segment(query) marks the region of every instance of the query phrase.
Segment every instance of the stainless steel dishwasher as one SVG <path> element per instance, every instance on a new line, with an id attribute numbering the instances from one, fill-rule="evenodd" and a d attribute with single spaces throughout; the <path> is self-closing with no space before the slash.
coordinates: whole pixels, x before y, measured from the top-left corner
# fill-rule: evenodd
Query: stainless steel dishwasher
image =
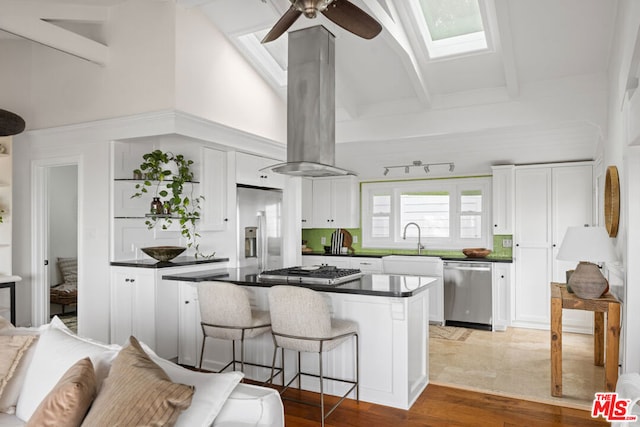
<path id="1" fill-rule="evenodd" d="M 444 310 L 445 324 L 449 326 L 458 326 L 490 330 L 492 326 L 492 263 L 468 261 L 444 261 Z"/>

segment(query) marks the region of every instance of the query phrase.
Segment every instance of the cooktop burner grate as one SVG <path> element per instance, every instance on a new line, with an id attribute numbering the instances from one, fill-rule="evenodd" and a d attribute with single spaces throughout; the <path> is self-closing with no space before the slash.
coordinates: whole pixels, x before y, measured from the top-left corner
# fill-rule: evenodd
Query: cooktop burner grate
<path id="1" fill-rule="evenodd" d="M 283 281 L 290 283 L 335 285 L 356 279 L 362 276 L 363 273 L 358 269 L 345 269 L 325 265 L 321 266 L 302 266 L 279 269 L 262 272 L 259 276 L 260 280 Z"/>

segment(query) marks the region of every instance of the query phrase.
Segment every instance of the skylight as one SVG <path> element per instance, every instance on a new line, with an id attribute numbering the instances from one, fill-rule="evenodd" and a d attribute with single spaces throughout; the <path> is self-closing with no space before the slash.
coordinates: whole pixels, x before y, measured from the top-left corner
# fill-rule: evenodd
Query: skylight
<path id="1" fill-rule="evenodd" d="M 489 49 L 485 28 L 485 22 L 481 0 L 415 0 L 411 2 L 412 8 L 431 58 L 438 58 Z"/>

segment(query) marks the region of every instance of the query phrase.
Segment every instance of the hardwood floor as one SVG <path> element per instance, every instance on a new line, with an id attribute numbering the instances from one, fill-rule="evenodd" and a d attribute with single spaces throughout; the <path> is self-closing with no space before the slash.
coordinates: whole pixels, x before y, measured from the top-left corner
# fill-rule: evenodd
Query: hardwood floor
<path id="1" fill-rule="evenodd" d="M 430 384 L 409 411 L 402 410 L 363 402 L 357 403 L 352 400 L 345 400 L 327 419 L 325 423 L 326 427 L 377 427 L 382 426 L 405 427 L 432 426 L 468 426 L 497 427 L 534 426 L 538 427 L 553 426 L 605 426 L 609 424 L 602 419 L 593 419 L 587 411 L 508 398 L 447 387 Z M 284 399 L 286 427 L 320 426 L 319 408 L 290 401 Z M 319 395 L 308 392 L 299 393 L 296 389 L 287 391 L 287 396 L 319 402 Z M 337 400 L 330 396 L 325 401 L 330 404 Z"/>

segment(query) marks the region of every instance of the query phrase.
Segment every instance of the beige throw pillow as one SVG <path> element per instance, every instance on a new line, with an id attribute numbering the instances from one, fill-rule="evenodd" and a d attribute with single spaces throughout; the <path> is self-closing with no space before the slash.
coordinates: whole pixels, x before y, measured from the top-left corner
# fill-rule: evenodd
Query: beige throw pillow
<path id="1" fill-rule="evenodd" d="M 36 338 L 35 336 L 19 336 L 0 336 L 0 395 L 1 397 L 7 385 L 16 371 L 21 359 Z"/>
<path id="2" fill-rule="evenodd" d="M 96 395 L 97 381 L 91 360 L 87 357 L 78 361 L 65 373 L 52 390 L 39 405 L 24 427 L 79 427 Z"/>
<path id="3" fill-rule="evenodd" d="M 108 426 L 173 426 L 181 412 L 189 407 L 194 393 L 194 387 L 172 382 L 164 371 L 144 352 L 139 343 L 134 337 L 130 337 L 130 345 L 122 349 L 114 361 L 108 376 L 105 380 L 102 388 L 82 425 L 99 427 Z"/>

